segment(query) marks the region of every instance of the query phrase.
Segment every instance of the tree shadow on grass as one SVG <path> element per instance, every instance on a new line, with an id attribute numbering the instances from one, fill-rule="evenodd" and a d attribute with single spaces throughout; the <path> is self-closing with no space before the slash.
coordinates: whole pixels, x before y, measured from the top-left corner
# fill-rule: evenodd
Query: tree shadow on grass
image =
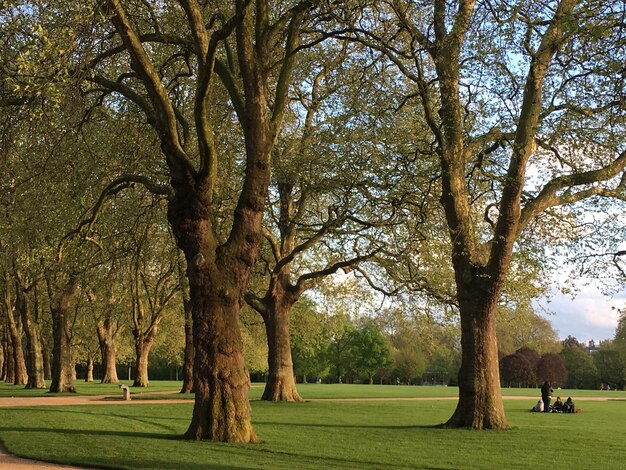
<path id="1" fill-rule="evenodd" d="M 251 470 L 257 467 L 208 462 L 196 463 L 185 460 L 178 460 L 170 454 L 167 459 L 160 460 L 156 459 L 134 458 L 128 453 L 129 449 L 113 449 L 114 453 L 103 456 L 95 456 L 89 461 L 73 458 L 68 454 L 66 459 L 47 459 L 46 461 L 64 465 L 81 466 L 88 468 L 140 469 L 145 468 L 178 468 L 188 470 Z M 71 436 L 94 436 L 90 439 L 105 436 L 113 436 L 131 439 L 138 438 L 188 442 L 193 445 L 194 441 L 185 440 L 181 434 L 169 434 L 141 432 L 99 430 L 92 430 L 53 428 L 17 427 L 0 427 L 0 435 L 10 432 L 45 434 L 59 434 Z M 222 448 L 218 444 L 209 451 L 213 454 L 221 452 L 229 454 L 233 452 L 227 445 Z M 33 456 L 14 453 L 9 450 L 1 439 L 0 444 L 12 454 L 21 458 L 29 459 Z"/>
<path id="2" fill-rule="evenodd" d="M 207 457 L 211 458 L 213 462 L 198 463 L 176 458 L 169 454 L 167 459 L 160 460 L 156 458 L 148 459 L 131 456 L 125 448 L 126 453 L 115 452 L 99 458 L 95 456 L 89 461 L 73 458 L 69 454 L 66 459 L 55 459 L 47 460 L 65 465 L 80 466 L 91 468 L 137 469 L 148 468 L 178 468 L 188 470 L 251 470 L 267 465 L 276 465 L 277 458 L 287 464 L 304 460 L 314 462 L 320 468 L 350 469 L 367 466 L 379 469 L 386 468 L 390 469 L 401 468 L 406 468 L 406 465 L 398 465 L 377 461 L 362 461 L 339 457 L 315 455 L 307 455 L 296 451 L 292 452 L 269 449 L 255 444 L 231 444 L 208 442 L 212 446 L 207 452 Z M 81 435 L 97 437 L 102 436 L 115 436 L 129 438 L 141 438 L 165 440 L 175 440 L 192 444 L 202 445 L 202 442 L 184 440 L 182 436 L 143 432 L 107 431 L 68 429 L 56 429 L 0 427 L 0 435 L 7 431 L 38 434 L 63 434 L 71 436 Z M 253 466 L 248 466 L 237 464 L 230 465 L 223 463 L 237 458 L 235 454 L 252 459 L 257 463 Z M 30 458 L 33 456 L 14 454 L 24 458 Z M 216 459 L 215 454 L 222 454 L 222 458 Z"/>
<path id="3" fill-rule="evenodd" d="M 38 407 L 31 408 L 23 407 L 19 410 L 24 410 L 49 413 L 56 413 L 64 415 L 76 414 L 79 415 L 104 417 L 119 418 L 146 424 L 160 428 L 168 431 L 172 431 L 172 427 L 159 422 L 159 420 L 189 422 L 190 417 L 176 417 L 169 414 L 168 415 L 162 414 L 163 415 L 152 414 L 148 417 L 144 417 L 140 415 L 135 415 L 131 413 L 116 413 L 109 409 L 103 412 L 98 408 L 89 407 L 89 411 L 85 409 L 76 409 L 76 407 L 58 409 L 57 407 L 42 408 Z"/>
<path id="4" fill-rule="evenodd" d="M 393 430 L 402 430 L 423 429 L 432 430 L 443 429 L 441 424 L 431 425 L 388 425 L 366 424 L 353 424 L 331 423 L 306 423 L 265 421 L 256 419 L 258 420 L 252 420 L 254 425 L 282 426 L 295 427 L 320 428 L 330 428 L 339 429 L 343 428 L 348 429 L 370 429 Z"/>

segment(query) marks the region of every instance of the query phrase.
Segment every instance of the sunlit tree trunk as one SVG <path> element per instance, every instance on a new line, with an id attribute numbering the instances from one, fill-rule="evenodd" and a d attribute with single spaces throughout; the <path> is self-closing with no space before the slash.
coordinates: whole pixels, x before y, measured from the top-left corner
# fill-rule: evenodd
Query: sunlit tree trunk
<path id="1" fill-rule="evenodd" d="M 189 28 L 188 34 L 197 63 L 193 114 L 196 136 L 188 141 L 198 143 L 189 154 L 181 131 L 180 118 L 158 71 L 120 1 L 102 0 L 105 13 L 109 15 L 131 60 L 134 75 L 143 83 L 148 96 L 137 98 L 137 92 L 126 93 L 126 98 L 139 103 L 161 138 L 161 148 L 168 166 L 172 193 L 168 199 L 168 218 L 179 247 L 185 255 L 192 307 L 193 325 L 195 403 L 191 422 L 186 434 L 187 438 L 234 442 L 253 442 L 257 439 L 251 423 L 248 397 L 249 377 L 245 368 L 239 318 L 248 279 L 261 245 L 262 218 L 269 187 L 271 156 L 289 98 L 289 88 L 304 13 L 312 6 L 307 2 L 298 3 L 282 15 L 277 23 L 271 22 L 276 16 L 270 7 L 275 5 L 264 0 L 253 3 L 242 0 L 234 1 L 234 17 L 223 22 L 223 28 L 207 28 L 205 14 L 199 2 L 192 0 L 181 0 Z M 218 155 L 210 105 L 217 74 L 225 85 L 243 132 L 245 143 L 245 169 L 230 231 L 225 241 L 220 242 L 216 230 L 213 198 L 218 188 Z M 236 50 L 228 64 L 217 60 L 217 48 L 234 33 L 235 39 L 231 44 Z M 278 38 L 283 34 L 287 37 L 283 45 Z M 270 85 L 270 78 L 277 80 Z"/>
<path id="2" fill-rule="evenodd" d="M 52 380 L 51 362 L 50 353 L 45 341 L 42 341 L 42 354 L 43 358 L 44 376 L 44 380 Z"/>
<path id="3" fill-rule="evenodd" d="M 4 381 L 4 378 L 6 374 L 5 365 L 5 351 L 4 342 L 1 338 L 0 341 L 0 381 Z M 2 336 L 0 331 L 0 333 L 0 339 Z"/>
<path id="4" fill-rule="evenodd" d="M 70 304 L 77 287 L 77 280 L 72 276 L 65 284 L 60 294 L 54 296 L 51 278 L 48 275 L 47 280 L 51 303 L 53 334 L 52 375 L 50 388 L 50 392 L 54 393 L 67 392 L 76 392 L 73 377 L 75 373 L 74 363 L 71 355 L 70 342 L 68 331 L 68 317 L 70 313 Z"/>
<path id="5" fill-rule="evenodd" d="M 119 381 L 116 368 L 116 361 L 117 347 L 115 343 L 115 337 L 117 333 L 113 320 L 111 318 L 107 318 L 103 321 L 98 323 L 96 328 L 101 355 L 102 367 L 102 376 L 101 383 L 118 383 Z"/>
<path id="6" fill-rule="evenodd" d="M 9 275 L 5 271 L 4 300 L 3 307 L 7 320 L 8 330 L 13 352 L 14 372 L 14 385 L 26 385 L 28 381 L 27 369 L 22 344 L 22 328 L 20 323 L 14 314 L 14 307 L 9 287 Z"/>
<path id="7" fill-rule="evenodd" d="M 25 335 L 28 353 L 27 358 L 28 382 L 25 388 L 45 388 L 44 367 L 41 336 L 40 311 L 37 287 L 34 287 L 34 302 L 33 306 L 34 312 L 32 316 L 30 305 L 24 293 L 18 280 L 16 278 L 16 307 L 20 312 Z"/>
<path id="8" fill-rule="evenodd" d="M 133 330 L 133 334 L 135 341 L 135 346 L 136 358 L 135 367 L 136 373 L 133 385 L 135 387 L 148 387 L 149 385 L 148 371 L 149 359 L 149 354 L 154 341 L 158 326 L 154 324 L 149 330 L 147 334 L 145 334 L 140 330 Z"/>
<path id="9" fill-rule="evenodd" d="M 238 314 L 241 306 L 231 299 L 218 300 L 219 296 L 206 291 L 208 295 L 194 296 L 192 286 L 192 295 L 201 305 L 195 304 L 194 333 L 195 359 L 194 363 L 195 381 L 195 401 L 192 421 L 186 433 L 186 437 L 192 439 L 208 438 L 212 440 L 234 442 L 253 442 L 257 439 L 250 420 L 250 406 L 248 398 L 249 386 L 249 376 L 246 371 L 243 353 L 243 345 L 239 328 Z"/>
<path id="10" fill-rule="evenodd" d="M 5 352 L 5 383 L 13 383 L 15 380 L 15 363 L 13 357 L 13 347 L 10 339 L 7 332 L 6 342 L 4 346 Z"/>
<path id="11" fill-rule="evenodd" d="M 191 300 L 185 295 L 183 298 L 185 321 L 185 342 L 183 366 L 183 382 L 181 390 L 181 393 L 192 393 L 194 390 L 193 365 L 194 361 L 193 328 L 193 320 L 191 308 Z"/>
<path id="12" fill-rule="evenodd" d="M 497 341 L 495 331 L 495 316 L 497 304 L 500 294 L 485 289 L 484 280 L 478 279 L 473 284 L 467 285 L 463 292 L 459 292 L 461 314 L 461 335 L 462 359 L 459 374 L 459 400 L 454 413 L 445 425 L 456 427 L 467 427 L 477 429 L 506 429 L 508 425 L 504 410 L 500 385 Z"/>
<path id="13" fill-rule="evenodd" d="M 93 354 L 89 353 L 87 359 L 86 371 L 86 375 L 85 382 L 93 382 L 94 380 L 93 372 L 94 366 L 94 361 Z"/>
<path id="14" fill-rule="evenodd" d="M 180 393 L 192 393 L 194 389 L 193 367 L 194 359 L 193 330 L 193 325 L 192 304 L 189 291 L 189 283 L 184 268 L 185 263 L 183 255 L 179 258 L 178 269 L 179 281 L 181 286 L 181 290 L 183 303 L 185 340 L 183 365 L 182 369 L 183 375 L 183 381 Z"/>
<path id="15" fill-rule="evenodd" d="M 268 341 L 268 377 L 261 400 L 274 401 L 291 401 L 298 402 L 302 400 L 297 390 L 293 368 L 293 364 L 289 332 L 289 310 L 291 305 L 278 304 L 272 309 L 272 313 L 265 321 L 266 332 Z"/>
<path id="16" fill-rule="evenodd" d="M 299 292 L 287 291 L 286 286 L 290 287 L 286 280 L 285 273 L 272 276 L 267 294 L 263 299 L 259 299 L 249 294 L 245 295 L 247 302 L 262 316 L 265 326 L 268 348 L 268 372 L 262 399 L 268 401 L 277 401 L 298 402 L 302 400 L 297 390 L 295 377 L 294 373 L 289 331 L 289 316 L 291 308 L 299 296 Z"/>

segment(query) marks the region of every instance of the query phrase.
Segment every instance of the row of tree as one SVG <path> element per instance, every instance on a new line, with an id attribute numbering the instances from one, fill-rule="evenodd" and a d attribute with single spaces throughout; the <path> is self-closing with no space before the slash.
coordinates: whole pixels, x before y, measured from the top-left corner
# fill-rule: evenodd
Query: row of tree
<path id="1" fill-rule="evenodd" d="M 540 355 L 531 348 L 521 348 L 513 354 L 502 357 L 500 365 L 502 382 L 504 386 L 515 386 L 534 387 L 548 380 L 552 385 L 572 389 L 597 389 L 603 385 L 608 385 L 614 389 L 623 389 L 625 381 L 626 363 L 618 351 L 613 348 L 610 342 L 606 342 L 597 350 L 587 350 L 583 345 L 569 339 L 564 342 L 564 346 L 559 353 L 548 353 Z"/>
<path id="2" fill-rule="evenodd" d="M 610 223 L 618 201 L 625 198 L 624 101 L 623 59 L 626 48 L 623 4 L 607 7 L 605 2 L 562 0 L 556 3 L 439 1 L 427 6 L 411 2 L 355 2 L 239 0 L 230 3 L 166 0 L 157 3 L 114 0 L 87 2 L 16 0 L 1 3 L 0 97 L 2 125 L 2 254 L 4 313 L 14 358 L 19 355 L 20 321 L 30 342 L 51 355 L 52 391 L 72 391 L 73 343 L 89 344 L 98 317 L 106 338 L 129 324 L 139 384 L 147 384 L 147 356 L 170 309 L 185 326 L 185 383 L 197 393 L 186 438 L 244 442 L 257 440 L 250 418 L 241 313 L 246 304 L 260 315 L 267 338 L 268 368 L 264 399 L 297 401 L 289 327 L 291 310 L 307 291 L 314 297 L 328 285 L 355 280 L 412 308 L 443 323 L 458 313 L 460 329 L 459 403 L 448 426 L 507 428 L 499 391 L 497 311 L 512 319 L 530 305 L 529 298 L 544 287 L 551 246 L 594 236 L 592 214 L 603 230 L 600 244 L 614 242 L 622 225 Z M 49 311 L 48 346 L 36 339 L 22 313 L 12 320 L 22 294 L 33 310 Z M 24 357 L 35 374 L 42 369 L 35 349 Z M 370 376 L 371 366 L 361 364 L 353 368 Z M 102 361 L 107 371 L 113 361 L 105 350 Z M 350 344 L 366 340 L 353 333 Z"/>

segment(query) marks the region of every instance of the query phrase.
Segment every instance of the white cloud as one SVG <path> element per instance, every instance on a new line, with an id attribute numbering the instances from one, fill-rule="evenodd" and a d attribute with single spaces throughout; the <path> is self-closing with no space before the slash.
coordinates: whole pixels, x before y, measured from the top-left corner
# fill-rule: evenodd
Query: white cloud
<path id="1" fill-rule="evenodd" d="M 598 340 L 613 338 L 619 317 L 617 309 L 626 307 L 626 289 L 610 297 L 603 294 L 597 285 L 582 286 L 575 298 L 555 291 L 553 298 L 540 300 L 537 305 L 549 312 L 553 312 L 553 315 L 545 315 L 550 321 L 562 339 L 570 335 L 575 337 L 580 341 L 586 342 L 591 339 Z"/>

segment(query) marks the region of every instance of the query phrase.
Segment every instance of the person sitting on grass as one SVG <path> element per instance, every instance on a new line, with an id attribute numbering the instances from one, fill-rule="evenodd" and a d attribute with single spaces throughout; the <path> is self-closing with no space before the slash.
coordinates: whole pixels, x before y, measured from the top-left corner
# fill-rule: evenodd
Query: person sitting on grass
<path id="1" fill-rule="evenodd" d="M 531 407 L 531 412 L 543 412 L 544 408 L 543 400 L 539 399 L 537 403 L 532 409 Z"/>
<path id="2" fill-rule="evenodd" d="M 561 399 L 558 395 L 552 407 L 553 412 L 563 412 L 563 408 L 564 404 Z"/>
<path id="3" fill-rule="evenodd" d="M 563 412 L 566 413 L 575 413 L 576 409 L 573 401 L 571 397 L 568 397 L 566 401 L 563 405 Z"/>

